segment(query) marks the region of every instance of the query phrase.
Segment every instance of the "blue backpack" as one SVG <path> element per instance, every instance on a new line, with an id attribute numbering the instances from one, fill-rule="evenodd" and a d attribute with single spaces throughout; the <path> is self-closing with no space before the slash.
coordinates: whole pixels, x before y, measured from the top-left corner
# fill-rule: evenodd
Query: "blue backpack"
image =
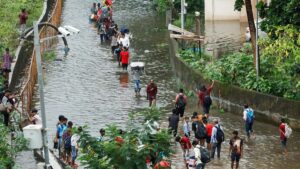
<path id="1" fill-rule="evenodd" d="M 246 109 L 246 114 L 247 112 L 246 117 L 246 122 L 249 123 L 253 123 L 254 119 L 254 113 L 252 109 L 251 108 L 247 108 L 249 109 Z"/>

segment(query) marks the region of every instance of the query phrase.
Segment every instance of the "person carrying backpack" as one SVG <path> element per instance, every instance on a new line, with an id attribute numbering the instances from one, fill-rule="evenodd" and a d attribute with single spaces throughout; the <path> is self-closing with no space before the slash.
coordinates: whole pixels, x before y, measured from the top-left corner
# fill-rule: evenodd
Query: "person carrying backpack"
<path id="1" fill-rule="evenodd" d="M 175 106 L 177 111 L 180 115 L 180 117 L 183 117 L 185 109 L 187 102 L 187 97 L 188 96 L 184 95 L 184 91 L 185 90 L 181 89 L 179 91 L 179 95 L 178 93 L 175 99 Z"/>
<path id="2" fill-rule="evenodd" d="M 205 145 L 205 141 L 207 137 L 207 131 L 205 125 L 203 124 L 202 117 L 200 121 L 198 118 L 199 122 L 197 123 L 195 137 L 196 138 L 200 141 L 200 145 L 203 146 Z"/>
<path id="3" fill-rule="evenodd" d="M 243 120 L 244 118 L 245 124 L 245 128 L 248 139 L 250 138 L 251 134 L 252 132 L 253 134 L 253 130 L 252 128 L 254 120 L 254 113 L 253 109 L 251 109 L 248 105 L 244 105 Z"/>
<path id="4" fill-rule="evenodd" d="M 211 154 L 211 158 L 213 159 L 215 154 L 216 148 L 217 150 L 217 155 L 218 159 L 220 159 L 220 155 L 222 142 L 224 142 L 225 139 L 223 130 L 220 124 L 219 123 L 218 119 L 214 119 L 214 124 L 215 124 L 212 131 L 211 140 L 212 149 Z"/>
<path id="5" fill-rule="evenodd" d="M 206 163 L 210 162 L 210 154 L 208 150 L 204 147 L 200 145 L 199 146 L 199 142 L 198 140 L 194 140 L 192 143 L 192 144 L 194 148 L 194 152 L 195 156 L 194 154 L 195 163 L 194 165 L 190 163 L 189 166 L 189 168 L 193 168 L 195 167 L 197 169 L 204 169 Z"/>
<path id="6" fill-rule="evenodd" d="M 212 105 L 212 100 L 210 95 L 214 85 L 214 80 L 213 80 L 211 85 L 207 88 L 204 84 L 198 91 L 198 99 L 199 97 L 198 106 L 200 106 L 201 105 L 203 109 L 203 112 L 208 115 L 210 110 L 210 106 Z"/>

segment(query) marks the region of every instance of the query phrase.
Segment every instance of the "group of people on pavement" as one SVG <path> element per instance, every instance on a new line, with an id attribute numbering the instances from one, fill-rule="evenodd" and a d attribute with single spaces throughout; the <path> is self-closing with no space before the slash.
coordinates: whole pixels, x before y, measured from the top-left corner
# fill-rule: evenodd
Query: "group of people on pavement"
<path id="1" fill-rule="evenodd" d="M 58 122 L 56 126 L 56 132 L 54 140 L 54 148 L 59 150 L 58 151 L 58 155 L 61 160 L 66 163 L 65 164 L 69 165 L 74 168 L 77 168 L 78 166 L 75 162 L 75 161 L 77 157 L 79 146 L 80 132 L 82 131 L 82 127 L 78 127 L 76 132 L 74 131 L 73 126 L 73 122 L 68 120 L 65 116 L 61 115 L 58 118 Z"/>

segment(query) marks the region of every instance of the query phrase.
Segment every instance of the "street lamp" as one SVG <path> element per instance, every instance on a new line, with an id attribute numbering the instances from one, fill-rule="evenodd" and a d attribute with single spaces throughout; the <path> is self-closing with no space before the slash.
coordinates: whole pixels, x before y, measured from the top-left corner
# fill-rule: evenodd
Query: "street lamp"
<path id="1" fill-rule="evenodd" d="M 41 111 L 42 121 L 42 129 L 43 141 L 44 155 L 46 168 L 50 167 L 49 154 L 48 145 L 47 128 L 46 117 L 44 99 L 44 85 L 42 73 L 41 55 L 40 48 L 40 41 L 38 28 L 39 24 L 37 21 L 33 21 L 34 37 L 34 43 L 35 53 L 37 68 L 38 78 L 38 82 L 40 98 Z M 65 26 L 63 27 L 59 27 L 58 30 L 64 37 L 73 34 L 81 32 L 79 30 L 71 26 Z M 42 41 L 57 37 L 58 36 L 52 36 L 54 37 L 50 37 L 43 39 L 41 39 Z"/>

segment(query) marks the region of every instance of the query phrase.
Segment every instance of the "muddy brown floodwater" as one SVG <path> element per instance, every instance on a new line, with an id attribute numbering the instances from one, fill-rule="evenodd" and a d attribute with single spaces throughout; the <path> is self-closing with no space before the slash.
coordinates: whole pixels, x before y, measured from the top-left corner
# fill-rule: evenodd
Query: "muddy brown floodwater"
<path id="1" fill-rule="evenodd" d="M 100 45 L 100 41 L 93 23 L 89 23 L 90 7 L 94 0 L 69 0 L 64 2 L 64 6 L 62 18 L 62 25 L 71 25 L 81 30 L 79 34 L 67 38 L 71 50 L 65 58 L 62 49 L 63 45 L 60 41 L 57 47 L 57 57 L 64 58 L 61 62 L 54 61 L 46 65 L 45 82 L 45 100 L 50 143 L 54 136 L 57 117 L 62 114 L 66 116 L 77 125 L 88 125 L 92 134 L 96 136 L 98 129 L 112 122 L 124 127 L 129 112 L 149 106 L 145 94 L 145 87 L 142 88 L 142 97 L 138 99 L 134 97 L 132 76 L 121 71 L 116 62 L 111 56 L 108 43 Z M 168 31 L 166 30 L 164 16 L 155 15 L 150 5 L 144 5 L 142 0 L 115 0 L 113 18 L 120 27 L 127 26 L 133 34 L 133 38 L 131 42 L 131 61 L 140 61 L 146 62 L 146 74 L 141 78 L 143 87 L 150 79 L 154 79 L 159 88 L 157 105 L 163 110 L 163 126 L 167 125 L 166 121 L 172 106 L 172 102 L 178 89 L 178 85 L 173 75 L 168 56 Z M 246 169 L 284 169 L 299 169 L 300 151 L 299 153 L 300 134 L 295 132 L 288 143 L 289 151 L 288 157 L 283 157 L 280 153 L 280 145 L 277 127 L 261 122 L 255 122 L 254 128 L 256 137 L 253 141 L 246 142 L 244 155 L 239 168 Z M 231 114 L 230 112 L 220 113 L 215 109 L 212 113 L 212 117 L 219 117 L 226 132 L 226 141 L 223 145 L 221 160 L 212 161 L 207 165 L 206 169 L 217 169 L 230 168 L 228 153 L 228 138 L 233 129 L 238 129 L 244 135 L 241 115 Z M 216 28 L 208 30 L 207 35 L 214 34 L 210 39 L 210 45 L 214 48 L 219 48 L 225 44 L 236 47 L 241 44 L 241 33 L 236 33 L 234 40 L 232 31 L 223 32 L 230 29 L 231 24 L 233 29 L 238 29 L 235 22 L 225 22 L 212 23 L 207 22 L 208 27 L 212 26 Z M 29 152 L 24 152 L 18 159 L 18 164 L 24 164 L 22 168 L 36 168 L 32 160 L 28 160 Z M 176 154 L 173 159 L 173 165 L 178 169 L 184 168 L 179 145 L 177 145 Z M 188 116 L 197 109 L 192 98 L 187 111 Z M 223 25 L 227 29 L 221 29 Z"/>

